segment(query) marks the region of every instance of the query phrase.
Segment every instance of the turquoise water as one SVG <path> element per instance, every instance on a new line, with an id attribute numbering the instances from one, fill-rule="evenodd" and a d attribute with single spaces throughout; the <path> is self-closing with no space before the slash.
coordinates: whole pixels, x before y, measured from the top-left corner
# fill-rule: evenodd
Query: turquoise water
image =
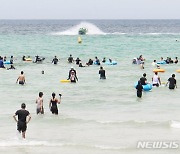
<path id="1" fill-rule="evenodd" d="M 179 141 L 180 132 L 179 95 L 179 84 L 180 78 L 176 70 L 180 68 L 179 64 L 161 65 L 167 72 L 158 74 L 165 83 L 172 73 L 176 74 L 178 88 L 173 91 L 164 86 L 157 88 L 153 88 L 151 92 L 144 92 L 142 99 L 137 99 L 134 84 L 146 71 L 149 83 L 153 75 L 151 63 L 155 59 L 158 61 L 162 57 L 179 57 L 180 43 L 180 20 L 155 21 L 147 20 L 138 21 L 134 20 L 106 21 L 88 21 L 84 22 L 78 21 L 2 21 L 0 23 L 0 55 L 9 57 L 14 55 L 14 66 L 18 69 L 14 70 L 0 70 L 0 92 L 1 96 L 0 115 L 0 151 L 3 153 L 33 153 L 38 151 L 38 153 L 50 153 L 55 152 L 68 154 L 73 153 L 99 154 L 120 153 L 150 153 L 154 152 L 166 154 L 170 152 L 179 153 L 179 149 L 149 150 L 136 149 L 137 141 Z M 70 53 L 74 58 L 79 57 L 84 65 L 90 58 L 97 56 L 101 59 L 104 57 L 111 58 L 119 63 L 115 66 L 103 65 L 107 76 L 106 80 L 99 80 L 99 67 L 94 65 L 89 67 L 80 68 L 74 64 L 68 64 L 66 60 Z M 29 123 L 27 133 L 27 138 L 24 142 L 16 133 L 16 125 L 12 117 L 15 112 L 24 101 L 27 104 L 27 108 L 30 112 L 33 120 Z M 52 116 L 48 108 L 48 105 L 52 92 L 58 93 L 62 93 L 62 101 L 59 106 L 59 116 Z M 71 65 L 76 69 L 79 80 L 76 84 L 60 83 L 60 79 L 66 79 Z M 43 91 L 45 115 L 36 115 L 36 106 L 35 101 L 38 95 L 39 91 Z M 21 62 L 22 55 L 31 56 L 33 60 L 35 55 L 39 55 L 46 58 L 42 64 L 37 64 L 29 62 Z M 88 35 L 82 37 L 82 44 L 77 43 L 77 31 L 79 26 L 86 26 L 89 30 Z M 144 71 L 139 66 L 131 64 L 133 58 L 139 56 L 141 53 L 146 59 Z M 15 83 L 18 76 L 22 69 L 25 73 L 27 84 L 24 86 L 20 86 Z M 57 66 L 52 65 L 51 61 L 55 55 L 61 59 Z M 40 74 L 43 69 L 45 74 Z"/>

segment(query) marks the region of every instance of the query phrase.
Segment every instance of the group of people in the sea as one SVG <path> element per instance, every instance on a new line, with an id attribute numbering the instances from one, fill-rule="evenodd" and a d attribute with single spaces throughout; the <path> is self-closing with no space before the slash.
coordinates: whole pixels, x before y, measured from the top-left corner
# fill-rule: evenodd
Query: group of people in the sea
<path id="1" fill-rule="evenodd" d="M 30 121 L 31 117 L 29 111 L 26 110 L 26 104 L 23 103 L 21 106 L 21 109 L 17 111 L 13 117 L 17 123 L 17 130 L 22 133 L 22 137 L 25 138 L 25 134 L 27 127 L 27 123 Z M 100 67 L 99 71 L 100 79 L 106 79 L 106 74 L 104 69 L 101 63 L 105 63 L 107 58 L 103 58 L 101 62 L 98 57 L 94 57 L 96 58 L 94 60 L 90 59 L 89 60 L 86 64 L 86 66 L 89 66 L 95 64 L 95 65 L 99 65 Z M 60 99 L 56 98 L 56 93 L 52 93 L 52 97 L 49 103 L 49 108 L 52 113 L 53 114 L 58 115 L 58 109 L 57 105 L 60 104 L 61 100 L 61 94 L 59 94 Z M 142 77 L 139 80 L 136 86 L 137 92 L 137 97 L 141 98 L 142 96 L 143 86 L 149 84 L 146 77 L 146 73 L 144 73 Z M 39 96 L 36 100 L 37 107 L 36 108 L 36 113 L 39 114 L 44 114 L 43 99 L 43 92 L 39 92 Z M 78 81 L 77 72 L 74 68 L 73 66 L 69 71 L 67 80 L 69 80 L 73 83 L 75 83 Z M 166 84 L 166 87 L 169 83 L 169 89 L 172 89 L 177 88 L 177 83 L 175 78 L 175 74 L 172 74 L 172 77 L 169 78 Z M 75 60 L 71 54 L 67 59 L 68 63 L 74 63 L 80 67 L 86 67 L 81 64 L 81 60 L 78 56 Z M 152 78 L 152 85 L 158 87 L 162 84 L 161 81 L 160 77 L 158 76 L 158 72 L 155 72 L 153 77 Z M 20 83 L 18 84 L 23 85 L 26 83 L 25 76 L 23 71 L 21 71 L 15 83 Z M 141 55 L 136 59 L 133 59 L 133 64 L 138 64 L 142 66 L 140 67 L 144 67 L 145 58 Z M 59 60 L 56 55 L 52 60 L 52 64 L 58 64 Z M 0 57 L 0 66 L 4 66 L 3 64 L 6 60 L 6 58 L 4 58 Z M 44 60 L 46 58 L 41 58 L 38 56 L 36 56 L 36 60 L 35 61 L 36 63 Z M 172 63 L 172 59 L 168 58 L 164 61 L 168 64 Z M 23 61 L 30 60 L 30 57 L 27 57 L 27 59 L 24 55 L 22 59 Z M 13 66 L 13 56 L 10 57 L 11 66 Z M 178 60 L 177 56 L 173 62 L 173 63 L 178 64 Z M 154 60 L 155 65 L 153 66 L 157 65 L 156 60 Z M 110 59 L 108 59 L 108 61 L 113 61 Z M 42 74 L 44 74 L 44 71 L 42 71 Z M 26 117 L 29 117 L 27 121 Z M 18 119 L 15 117 L 18 116 Z"/>
<path id="2" fill-rule="evenodd" d="M 146 74 L 145 72 L 141 78 L 140 78 L 136 87 L 137 91 L 137 97 L 141 98 L 142 96 L 143 86 L 148 85 L 146 84 L 151 84 L 147 82 Z M 165 86 L 169 85 L 169 89 L 173 89 L 177 88 L 177 82 L 175 78 L 175 74 L 172 74 L 172 75 L 168 80 Z M 153 77 L 152 78 L 152 86 L 154 86 L 159 87 L 161 84 L 161 80 L 159 76 L 158 77 L 158 72 L 155 72 Z"/>
<path id="3" fill-rule="evenodd" d="M 26 128 L 27 130 L 27 125 L 31 119 L 31 115 L 30 115 L 29 111 L 26 110 L 26 104 L 24 103 L 21 104 L 21 109 L 16 111 L 13 117 L 17 123 L 17 129 L 21 134 L 22 132 L 22 137 L 25 138 Z M 55 93 L 52 93 L 52 97 L 49 102 L 49 108 L 52 113 L 53 114 L 58 115 L 58 109 L 57 104 L 60 104 L 61 100 L 61 94 L 59 94 L 59 99 L 57 98 Z M 37 99 L 36 100 L 37 107 L 36 108 L 36 113 L 39 114 L 44 114 L 43 99 L 43 92 L 39 92 L 39 95 Z M 70 80 L 70 81 L 75 83 L 78 79 L 76 71 L 72 66 L 70 70 L 69 69 L 68 80 Z M 18 84 L 23 85 L 26 83 L 25 76 L 23 71 L 21 71 L 16 81 L 16 83 L 20 83 Z M 100 79 L 106 79 L 106 76 L 105 71 L 102 66 L 100 66 L 99 75 L 100 75 Z M 79 65 L 81 60 L 78 58 L 75 60 L 74 61 L 72 55 L 67 59 L 69 63 L 73 63 L 74 62 L 78 65 Z M 53 64 L 57 64 L 59 60 L 58 60 L 57 56 L 55 56 L 52 61 Z M 93 60 L 89 59 L 89 64 L 88 66 L 93 64 Z M 95 62 L 99 61 L 99 60 L 96 56 L 95 58 Z M 26 60 L 27 59 L 23 56 L 22 60 Z M 42 71 L 42 74 L 44 74 L 44 71 Z M 15 117 L 18 116 L 18 119 Z M 30 58 L 29 56 L 28 58 Z M 36 58 L 38 58 L 37 56 Z M 104 58 L 103 60 L 105 60 Z M 3 59 L 2 60 L 3 62 Z"/>
<path id="4" fill-rule="evenodd" d="M 27 124 L 30 122 L 31 118 L 30 112 L 26 110 L 26 104 L 24 103 L 21 104 L 21 109 L 17 110 L 13 116 L 13 117 L 17 124 L 17 131 L 18 129 L 19 133 L 22 133 L 22 138 L 25 138 L 27 128 Z M 56 98 L 56 94 L 53 91 L 52 96 L 52 97 L 49 102 L 49 108 L 52 113 L 53 114 L 58 115 L 58 109 L 57 104 L 60 104 L 61 100 L 61 96 L 63 95 L 59 94 L 59 98 L 60 99 Z M 39 96 L 36 100 L 37 107 L 36 108 L 36 113 L 39 114 L 44 114 L 43 99 L 43 92 L 39 92 Z M 15 117 L 18 116 L 18 119 Z"/>
<path id="5" fill-rule="evenodd" d="M 2 57 L 1 55 L 0 58 L 0 68 L 5 68 L 4 64 L 10 64 L 10 67 L 6 69 L 15 69 L 14 65 L 13 67 L 13 60 L 14 62 L 13 57 L 12 55 L 9 60 L 10 61 L 8 61 L 6 56 Z"/>
<path id="6" fill-rule="evenodd" d="M 86 66 L 89 66 L 94 64 L 97 65 L 101 65 L 101 62 L 104 63 L 108 62 L 107 61 L 111 63 L 112 61 L 113 60 L 109 58 L 108 60 L 104 57 L 102 61 L 100 61 L 98 57 L 96 56 L 94 61 L 90 58 L 86 64 Z M 75 62 L 78 66 L 79 64 L 79 67 L 85 67 L 82 63 L 80 58 L 78 56 L 74 61 L 74 59 L 70 53 L 69 59 L 68 57 L 68 62 L 71 63 Z"/>
<path id="7" fill-rule="evenodd" d="M 160 65 L 158 64 L 174 64 L 172 63 L 177 64 L 178 62 L 178 57 L 175 57 L 174 61 L 171 57 L 167 57 L 165 60 L 162 56 L 159 61 L 155 60 L 153 60 L 152 65 L 153 66 L 157 66 L 155 67 L 160 68 Z M 136 64 L 141 66 L 139 67 L 142 69 L 144 69 L 145 57 L 144 59 L 142 55 L 140 55 L 140 56 L 136 58 L 137 57 L 133 58 L 132 63 L 132 64 Z"/>
<path id="8" fill-rule="evenodd" d="M 142 92 L 144 88 L 142 87 L 148 84 L 151 84 L 147 82 L 146 73 L 144 73 L 142 77 L 138 80 L 138 82 L 136 86 L 137 92 L 137 97 L 141 98 L 142 96 Z M 173 60 L 169 57 L 168 56 L 166 60 L 163 60 L 163 57 L 161 57 L 161 61 L 160 62 L 156 62 L 156 60 L 153 61 L 152 66 L 156 66 L 157 68 L 157 70 L 160 69 L 160 65 L 158 64 L 170 64 L 174 63 L 177 64 L 178 62 L 178 57 L 174 57 L 176 58 Z M 165 85 L 165 86 L 169 85 L 169 89 L 173 89 L 177 88 L 177 82 L 175 78 L 175 74 L 171 74 L 173 75 L 168 79 L 166 84 Z M 158 75 L 158 71 L 155 71 L 154 74 L 154 76 L 152 78 L 152 86 L 154 86 L 159 87 L 161 84 L 161 80 L 159 76 Z M 145 60 L 142 56 L 141 54 L 139 57 L 140 58 L 134 58 L 132 63 L 134 64 L 138 64 L 142 65 L 141 68 L 143 67 L 144 70 L 144 66 L 143 65 Z"/>

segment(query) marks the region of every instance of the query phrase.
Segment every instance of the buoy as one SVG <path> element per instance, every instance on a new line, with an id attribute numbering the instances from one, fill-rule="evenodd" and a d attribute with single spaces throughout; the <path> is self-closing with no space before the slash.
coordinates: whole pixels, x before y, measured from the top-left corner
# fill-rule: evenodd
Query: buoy
<path id="1" fill-rule="evenodd" d="M 179 69 L 177 70 L 175 71 L 179 73 L 180 73 L 180 69 Z"/>
<path id="2" fill-rule="evenodd" d="M 82 43 L 82 40 L 80 36 L 78 38 L 78 43 Z"/>

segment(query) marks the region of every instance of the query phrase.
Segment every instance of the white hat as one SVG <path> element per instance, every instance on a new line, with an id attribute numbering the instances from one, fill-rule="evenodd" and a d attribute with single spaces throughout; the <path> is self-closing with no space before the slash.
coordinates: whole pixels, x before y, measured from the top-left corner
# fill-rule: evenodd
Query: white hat
<path id="1" fill-rule="evenodd" d="M 73 69 L 73 66 L 71 66 L 71 69 Z"/>

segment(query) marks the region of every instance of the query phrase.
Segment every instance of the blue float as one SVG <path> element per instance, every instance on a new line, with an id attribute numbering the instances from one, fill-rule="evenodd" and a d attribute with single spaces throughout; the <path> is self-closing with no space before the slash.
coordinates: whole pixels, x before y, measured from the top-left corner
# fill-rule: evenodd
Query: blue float
<path id="1" fill-rule="evenodd" d="M 5 64 L 11 64 L 10 61 L 4 61 L 6 62 L 2 62 Z"/>
<path id="2" fill-rule="evenodd" d="M 105 64 L 110 65 L 117 65 L 117 62 L 115 61 L 109 62 L 111 61 L 107 61 L 106 63 L 105 61 Z"/>
<path id="3" fill-rule="evenodd" d="M 164 61 L 160 61 L 158 62 L 156 63 L 158 64 L 168 64 Z"/>
<path id="4" fill-rule="evenodd" d="M 144 85 L 141 86 L 143 86 L 143 90 L 146 91 L 150 91 L 152 88 L 152 84 L 148 84 Z M 138 84 L 138 81 L 135 85 L 135 89 Z"/>

